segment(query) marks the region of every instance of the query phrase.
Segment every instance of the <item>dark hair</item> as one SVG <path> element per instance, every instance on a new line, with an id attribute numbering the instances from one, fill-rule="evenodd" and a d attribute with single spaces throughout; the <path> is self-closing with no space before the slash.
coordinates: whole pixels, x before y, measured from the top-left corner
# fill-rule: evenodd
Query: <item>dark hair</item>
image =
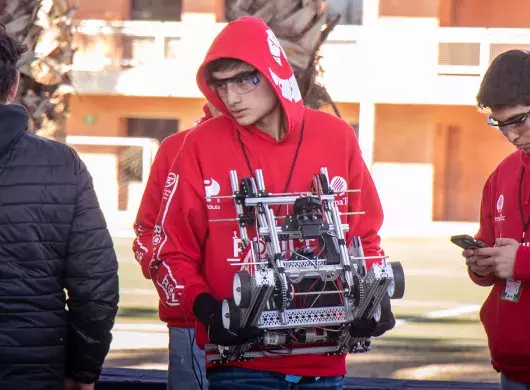
<path id="1" fill-rule="evenodd" d="M 480 109 L 496 109 L 520 105 L 525 106 L 530 106 L 530 53 L 526 51 L 516 50 L 511 50 L 501 54 L 495 58 L 486 72 L 482 81 L 480 87 L 477 97 L 477 104 Z"/>
<path id="2" fill-rule="evenodd" d="M 9 91 L 16 82 L 17 72 L 17 63 L 21 57 L 21 55 L 28 49 L 25 45 L 19 42 L 7 32 L 5 26 L 0 23 L 0 103 L 6 103 Z"/>
<path id="3" fill-rule="evenodd" d="M 238 59 L 232 58 L 221 58 L 211 62 L 206 65 L 206 72 L 210 78 L 213 72 L 231 70 L 237 68 L 243 65 L 248 65 L 247 63 Z"/>

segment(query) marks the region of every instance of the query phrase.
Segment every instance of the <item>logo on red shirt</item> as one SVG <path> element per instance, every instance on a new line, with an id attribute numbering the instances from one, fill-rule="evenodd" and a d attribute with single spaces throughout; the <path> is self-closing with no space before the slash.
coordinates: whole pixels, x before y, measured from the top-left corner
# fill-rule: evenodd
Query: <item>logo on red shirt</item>
<path id="1" fill-rule="evenodd" d="M 502 213 L 504 202 L 504 197 L 502 193 L 498 198 L 496 205 L 497 212 L 500 214 L 494 218 L 495 222 L 501 222 L 505 220 L 505 216 Z"/>
<path id="2" fill-rule="evenodd" d="M 175 173 L 171 172 L 170 172 L 167 177 L 165 185 L 166 188 L 173 186 L 177 180 L 177 176 Z"/>
<path id="3" fill-rule="evenodd" d="M 345 195 L 344 194 L 347 189 L 347 183 L 345 179 L 339 176 L 336 176 L 332 178 L 330 183 L 331 187 L 336 194 L 337 192 L 339 196 Z"/>
<path id="4" fill-rule="evenodd" d="M 332 190 L 338 195 L 335 201 L 335 205 L 338 207 L 341 206 L 348 206 L 348 197 L 344 196 L 348 188 L 347 186 L 347 182 L 342 176 L 336 176 L 331 179 L 330 184 Z"/>
<path id="5" fill-rule="evenodd" d="M 205 188 L 206 200 L 209 204 L 212 200 L 211 197 L 219 195 L 220 191 L 220 185 L 215 179 L 212 178 L 203 180 L 204 186 Z M 207 207 L 210 210 L 220 210 L 220 205 L 218 204 L 216 205 L 208 204 Z M 220 203 L 220 199 L 217 199 L 217 203 Z"/>

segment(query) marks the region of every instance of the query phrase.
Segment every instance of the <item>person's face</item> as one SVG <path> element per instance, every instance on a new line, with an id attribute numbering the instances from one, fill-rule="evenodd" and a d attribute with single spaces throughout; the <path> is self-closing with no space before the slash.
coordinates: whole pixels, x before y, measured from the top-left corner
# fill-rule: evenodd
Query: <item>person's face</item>
<path id="1" fill-rule="evenodd" d="M 232 69 L 213 72 L 211 76 L 210 84 L 212 88 L 222 100 L 230 114 L 240 125 L 245 126 L 253 125 L 259 122 L 273 111 L 278 102 L 278 98 L 274 90 L 268 81 L 261 73 L 247 63 Z"/>
<path id="2" fill-rule="evenodd" d="M 493 127 L 497 128 L 514 146 L 528 154 L 530 154 L 530 122 L 529 118 L 530 114 L 530 106 L 522 106 L 518 106 L 501 108 L 499 109 L 492 109 L 491 114 L 488 119 L 488 124 Z"/>

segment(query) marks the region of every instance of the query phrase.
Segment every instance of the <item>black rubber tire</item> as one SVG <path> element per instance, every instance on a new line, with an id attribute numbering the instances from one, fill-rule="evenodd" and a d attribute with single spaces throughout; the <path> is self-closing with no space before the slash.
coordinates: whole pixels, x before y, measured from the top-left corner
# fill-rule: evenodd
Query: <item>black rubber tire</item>
<path id="1" fill-rule="evenodd" d="M 223 322 L 223 326 L 228 330 L 233 332 L 237 332 L 241 327 L 241 311 L 239 307 L 235 303 L 233 299 L 225 299 L 223 301 L 221 314 Z"/>
<path id="2" fill-rule="evenodd" d="M 405 277 L 403 268 L 400 262 L 389 262 L 392 268 L 394 276 L 394 294 L 389 298 L 394 299 L 399 299 L 403 298 L 405 291 Z"/>
<path id="3" fill-rule="evenodd" d="M 241 270 L 243 271 L 238 271 L 236 275 L 239 279 L 240 285 L 240 291 L 236 291 L 235 278 L 234 276 L 234 284 L 233 288 L 234 300 L 237 306 L 242 309 L 245 309 L 249 307 L 251 302 L 252 296 L 252 279 L 250 275 L 246 270 Z M 239 303 L 236 297 L 236 293 L 239 293 L 240 297 Z"/>

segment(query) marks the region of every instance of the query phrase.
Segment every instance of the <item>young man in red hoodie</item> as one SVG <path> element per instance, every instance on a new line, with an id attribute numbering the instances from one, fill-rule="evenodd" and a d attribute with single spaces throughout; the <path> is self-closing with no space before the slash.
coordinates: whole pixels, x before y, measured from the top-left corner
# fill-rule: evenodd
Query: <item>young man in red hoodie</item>
<path id="1" fill-rule="evenodd" d="M 153 239 L 155 223 L 160 209 L 164 190 L 171 182 L 167 180 L 170 169 L 176 157 L 189 130 L 184 130 L 169 136 L 162 142 L 154 159 L 134 225 L 136 237 L 133 243 L 133 251 L 136 259 L 140 265 L 145 278 L 151 279 L 149 272 L 149 264 L 153 256 Z M 184 388 L 194 388 L 197 384 L 195 375 L 202 375 L 203 389 L 207 389 L 207 382 L 205 374 L 205 360 L 204 351 L 191 342 L 194 338 L 194 325 L 196 320 L 192 317 L 186 318 L 178 307 L 171 307 L 164 305 L 161 299 L 159 305 L 159 315 L 161 320 L 165 322 L 172 321 L 169 330 L 170 335 L 168 389 L 173 390 Z M 194 127 L 220 114 L 209 102 L 203 106 L 204 116 L 195 123 Z M 163 297 L 165 293 L 161 287 L 155 283 L 157 290 Z M 192 343 L 193 349 L 189 348 Z M 194 364 L 196 368 L 194 373 Z"/>
<path id="2" fill-rule="evenodd" d="M 216 195 L 232 195 L 229 171 L 235 169 L 240 177 L 252 175 L 256 169 L 262 169 L 267 190 L 274 194 L 295 191 L 310 191 L 313 177 L 325 165 L 328 169 L 332 187 L 339 192 L 336 202 L 341 212 L 364 210 L 367 215 L 342 217 L 350 226 L 347 242 L 360 235 L 366 256 L 382 255 L 378 231 L 384 219 L 378 195 L 371 177 L 364 163 L 353 130 L 347 123 L 333 116 L 304 107 L 296 80 L 282 48 L 271 30 L 259 19 L 244 17 L 228 24 L 214 40 L 197 75 L 198 85 L 208 100 L 224 114 L 197 127 L 188 135 L 169 175 L 174 175 L 171 187 L 164 195 L 167 201 L 158 218 L 159 234 L 154 240 L 153 277 L 171 293 L 167 295 L 166 305 L 181 305 L 190 316 L 193 312 L 197 319 L 196 331 L 199 347 L 209 343 L 228 346 L 244 343 L 260 335 L 260 329 L 252 328 L 233 333 L 224 329 L 221 320 L 221 300 L 232 295 L 232 281 L 236 270 L 232 264 L 241 260 L 241 248 L 237 222 L 209 223 L 211 219 L 235 218 L 233 199 L 204 199 Z M 218 367 L 207 366 L 210 389 L 233 390 L 262 388 L 341 389 L 343 377 L 346 372 L 345 355 L 295 355 L 271 358 L 264 357 L 245 362 L 234 362 Z M 361 189 L 361 193 L 345 192 L 349 189 Z M 278 213 L 285 216 L 286 206 Z M 386 329 L 394 325 L 392 318 Z"/>
<path id="3" fill-rule="evenodd" d="M 488 124 L 498 129 L 517 150 L 503 160 L 490 176 L 483 189 L 479 231 L 475 237 L 491 247 L 487 248 L 463 251 L 471 278 L 478 286 L 493 287 L 481 310 L 480 317 L 487 334 L 493 367 L 501 374 L 501 389 L 506 390 L 530 389 L 530 291 L 527 286 L 530 282 L 530 248 L 527 234 L 530 228 L 530 53 L 512 49 L 496 57 L 484 76 L 477 98 L 478 107 L 489 111 Z"/>

